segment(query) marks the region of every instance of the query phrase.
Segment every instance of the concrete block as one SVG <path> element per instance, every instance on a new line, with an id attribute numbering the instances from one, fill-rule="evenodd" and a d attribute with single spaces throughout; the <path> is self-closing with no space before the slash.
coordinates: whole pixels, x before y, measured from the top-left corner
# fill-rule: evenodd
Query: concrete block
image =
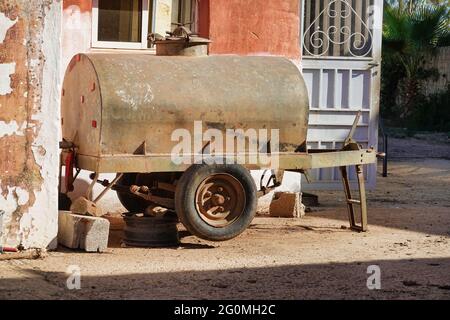
<path id="1" fill-rule="evenodd" d="M 58 228 L 58 243 L 66 247 L 73 249 L 82 249 L 88 252 L 102 252 L 107 250 L 109 233 L 110 222 L 106 219 L 98 217 L 93 217 L 74 214 L 69 211 L 59 211 Z"/>
<path id="2" fill-rule="evenodd" d="M 301 193 L 297 192 L 275 192 L 272 201 L 270 205 L 269 214 L 272 217 L 295 218 L 302 218 L 305 214 L 305 208 L 301 201 Z"/>

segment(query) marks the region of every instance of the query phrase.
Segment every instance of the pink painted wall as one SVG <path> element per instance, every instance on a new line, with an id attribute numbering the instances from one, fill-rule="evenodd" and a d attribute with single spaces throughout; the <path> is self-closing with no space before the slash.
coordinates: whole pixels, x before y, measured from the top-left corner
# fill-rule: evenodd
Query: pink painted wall
<path id="1" fill-rule="evenodd" d="M 210 47 L 210 54 L 272 55 L 279 55 L 288 57 L 292 59 L 300 59 L 301 54 L 299 45 L 300 27 L 300 15 L 299 0 L 280 0 L 276 1 L 256 0 L 199 0 L 199 33 L 210 38 L 213 42 Z"/>

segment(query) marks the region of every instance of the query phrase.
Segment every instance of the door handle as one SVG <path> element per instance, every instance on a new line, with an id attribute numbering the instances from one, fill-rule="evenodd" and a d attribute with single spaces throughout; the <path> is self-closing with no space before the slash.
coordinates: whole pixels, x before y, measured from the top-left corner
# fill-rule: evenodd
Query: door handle
<path id="1" fill-rule="evenodd" d="M 369 68 L 368 66 L 367 70 L 370 70 L 374 68 L 379 66 L 381 64 L 374 62 L 370 62 L 372 63 L 368 63 Z"/>

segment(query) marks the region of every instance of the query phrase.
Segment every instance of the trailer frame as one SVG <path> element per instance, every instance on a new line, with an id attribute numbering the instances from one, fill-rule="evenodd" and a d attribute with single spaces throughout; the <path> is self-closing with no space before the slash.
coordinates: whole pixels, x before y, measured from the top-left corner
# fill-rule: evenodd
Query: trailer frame
<path id="1" fill-rule="evenodd" d="M 272 177 L 275 177 L 275 171 L 290 171 L 305 174 L 308 179 L 308 170 L 323 168 L 339 168 L 345 193 L 350 229 L 360 232 L 368 231 L 367 208 L 367 201 L 363 168 L 366 165 L 376 163 L 378 157 L 384 157 L 383 153 L 377 153 L 374 148 L 364 149 L 352 139 L 362 112 L 358 112 L 352 127 L 342 149 L 338 150 L 325 150 L 311 149 L 306 152 L 278 153 L 266 154 L 270 160 L 277 156 L 276 168 L 271 160 L 269 165 L 259 162 L 254 164 L 244 161 L 242 166 L 250 170 L 272 170 Z M 115 155 L 96 157 L 76 153 L 76 146 L 64 140 L 60 145 L 63 150 L 61 154 L 61 164 L 60 173 L 63 165 L 67 165 L 67 158 L 74 158 L 74 166 L 78 172 L 82 169 L 94 172 L 91 176 L 92 182 L 86 191 L 86 199 L 96 204 L 109 190 L 123 190 L 128 188 L 117 184 L 124 173 L 177 172 L 183 172 L 198 161 L 198 154 L 185 155 L 181 164 L 173 162 L 171 154 L 128 155 Z M 221 160 L 221 164 L 235 164 L 238 157 L 245 160 L 256 154 L 247 153 L 230 155 L 224 154 L 218 154 L 212 158 L 206 157 L 211 163 L 205 161 L 201 164 L 217 164 L 217 159 Z M 148 190 L 144 193 L 134 186 L 127 191 L 148 200 L 170 207 L 174 199 L 155 197 Z M 348 167 L 355 167 L 359 199 L 353 199 L 348 172 Z M 112 182 L 98 180 L 100 173 L 114 173 L 118 174 Z M 92 197 L 92 190 L 96 183 L 102 184 L 105 188 L 93 201 Z M 262 196 L 280 185 L 275 178 L 272 186 L 265 187 L 258 196 Z M 359 207 L 358 211 L 355 206 Z"/>

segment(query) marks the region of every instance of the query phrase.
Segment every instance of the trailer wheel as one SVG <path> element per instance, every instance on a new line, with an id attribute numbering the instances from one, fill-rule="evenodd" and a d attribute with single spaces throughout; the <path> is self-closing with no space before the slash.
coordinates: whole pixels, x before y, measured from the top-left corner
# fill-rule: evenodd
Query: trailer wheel
<path id="1" fill-rule="evenodd" d="M 255 183 L 248 170 L 238 165 L 192 165 L 183 175 L 177 185 L 175 196 L 175 203 L 176 211 L 181 221 L 189 232 L 203 239 L 214 241 L 223 241 L 231 239 L 237 236 L 247 229 L 256 214 L 257 202 L 257 191 Z"/>

